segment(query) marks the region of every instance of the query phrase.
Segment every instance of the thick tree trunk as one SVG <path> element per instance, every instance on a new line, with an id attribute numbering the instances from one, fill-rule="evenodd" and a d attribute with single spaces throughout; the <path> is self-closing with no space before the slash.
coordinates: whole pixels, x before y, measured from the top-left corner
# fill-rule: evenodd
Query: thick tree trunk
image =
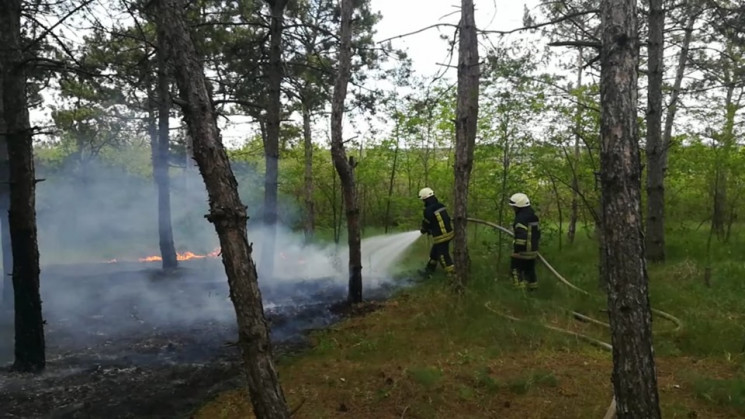
<path id="1" fill-rule="evenodd" d="M 579 180 L 576 171 L 572 170 L 573 174 L 571 188 L 572 197 L 571 200 L 569 225 L 568 226 L 567 237 L 570 245 L 575 241 L 577 224 L 579 217 Z M 580 130 L 582 126 L 583 109 L 583 105 L 578 102 L 576 108 L 575 114 L 574 135 L 574 163 L 575 167 L 579 164 L 581 139 L 580 134 Z M 581 89 L 583 77 L 583 49 L 579 48 L 578 52 L 577 73 L 577 89 Z"/>
<path id="2" fill-rule="evenodd" d="M 647 167 L 647 218 L 645 239 L 647 260 L 651 262 L 663 262 L 665 258 L 665 210 L 664 185 L 666 145 L 663 141 L 662 134 L 662 87 L 664 71 L 663 64 L 665 16 L 663 6 L 663 0 L 650 0 L 649 23 L 648 60 L 648 93 L 646 145 Z"/>
<path id="3" fill-rule="evenodd" d="M 265 166 L 264 212 L 263 217 L 267 233 L 264 239 L 261 270 L 265 275 L 272 276 L 274 271 L 274 262 L 276 235 L 276 226 L 278 218 L 278 187 L 279 153 L 281 90 L 280 90 L 283 77 L 282 50 L 283 14 L 288 0 L 266 0 L 271 9 L 269 61 L 267 70 L 268 80 L 268 85 L 266 125 L 266 134 L 264 138 Z"/>
<path id="4" fill-rule="evenodd" d="M 303 128 L 304 152 L 304 200 L 306 212 L 304 226 L 305 236 L 306 242 L 311 241 L 314 235 L 315 223 L 315 212 L 313 196 L 314 189 L 312 167 L 313 169 L 313 150 L 311 126 L 311 115 L 310 110 L 306 104 L 302 104 Z"/>
<path id="5" fill-rule="evenodd" d="M 152 142 L 153 162 L 153 173 L 157 189 L 158 201 L 158 221 L 159 245 L 162 258 L 162 266 L 164 270 L 175 269 L 178 263 L 173 236 L 171 213 L 169 166 L 168 158 L 170 141 L 169 132 L 170 102 L 170 86 L 167 68 L 167 46 L 161 35 L 158 39 L 157 57 L 158 61 L 158 75 L 157 79 L 158 91 L 158 120 L 157 141 Z"/>
<path id="6" fill-rule="evenodd" d="M 35 206 L 35 174 L 33 154 L 33 138 L 29 120 L 26 91 L 27 80 L 25 72 L 23 51 L 21 43 L 21 0 L 0 0 L 0 45 L 4 45 L 5 53 L 0 58 L 3 75 L 3 107 L 7 133 L 7 149 L 9 158 L 10 188 L 9 222 L 13 259 L 13 279 L 15 318 L 15 356 L 14 369 L 27 372 L 38 372 L 45 368 L 45 342 L 40 291 L 40 275 Z"/>
<path id="7" fill-rule="evenodd" d="M 456 268 L 456 281 L 454 285 L 457 290 L 463 290 L 467 283 L 470 261 L 467 245 L 467 209 L 470 178 L 472 168 L 478 115 L 479 77 L 480 77 L 478 47 L 474 13 L 474 5 L 473 0 L 461 0 L 461 18 L 459 26 L 459 55 L 456 118 L 455 122 L 456 134 L 455 167 L 455 207 L 453 221 L 455 233 L 454 246 L 454 261 Z"/>
<path id="8" fill-rule="evenodd" d="M 13 301 L 12 274 L 12 250 L 10 236 L 10 228 L 8 218 L 8 213 L 10 205 L 9 172 L 9 164 L 7 148 L 6 127 L 3 109 L 3 81 L 2 68 L 0 68 L 0 236 L 3 264 L 1 273 L 3 278 L 0 281 L 2 289 L 1 305 L 7 309 L 11 309 Z"/>
<path id="9" fill-rule="evenodd" d="M 251 401 L 257 418 L 289 418 L 290 414 L 272 358 L 269 330 L 264 314 L 255 265 L 251 256 L 252 248 L 248 243 L 246 230 L 247 212 L 238 194 L 237 185 L 228 157 L 220 138 L 214 110 L 208 90 L 203 68 L 191 39 L 184 14 L 185 0 L 159 0 L 154 2 L 158 33 L 171 48 L 168 52 L 175 69 L 175 76 L 184 105 L 183 110 L 194 144 L 194 155 L 208 191 L 210 209 L 207 219 L 214 224 L 220 241 L 222 256 L 238 323 L 239 343 L 243 356 Z"/>
<path id="10" fill-rule="evenodd" d="M 660 418 L 660 413 L 652 341 L 651 314 L 648 293 L 648 285 L 642 229 L 641 196 L 641 168 L 636 109 L 637 101 L 638 33 L 636 17 L 636 0 L 604 0 L 601 7 L 602 30 L 601 69 L 601 142 L 602 228 L 605 250 L 602 260 L 608 286 L 608 305 L 612 339 L 614 365 L 612 378 L 617 405 L 618 418 Z"/>
<path id="11" fill-rule="evenodd" d="M 344 105 L 350 76 L 351 56 L 352 15 L 354 10 L 354 0 L 341 0 L 341 20 L 339 36 L 340 40 L 337 73 L 332 100 L 331 129 L 331 149 L 333 161 L 340 180 L 346 210 L 349 253 L 349 283 L 348 302 L 357 303 L 362 301 L 362 275 L 360 225 L 359 219 L 360 213 L 355 183 L 354 169 L 355 163 L 351 156 L 348 160 L 343 142 L 343 123 Z"/>

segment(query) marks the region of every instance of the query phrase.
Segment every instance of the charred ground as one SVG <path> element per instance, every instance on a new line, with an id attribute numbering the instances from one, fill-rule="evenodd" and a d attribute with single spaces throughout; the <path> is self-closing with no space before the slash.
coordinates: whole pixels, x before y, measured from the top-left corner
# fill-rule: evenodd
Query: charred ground
<path id="1" fill-rule="evenodd" d="M 236 333 L 235 316 L 219 261 L 203 259 L 183 262 L 179 269 L 165 274 L 152 265 L 137 263 L 118 263 L 47 267 L 43 272 L 43 293 L 47 339 L 47 370 L 39 376 L 20 375 L 4 369 L 0 375 L 0 417 L 44 417 L 67 418 L 90 417 L 185 417 L 207 398 L 226 389 L 241 386 L 238 350 L 235 344 Z M 305 331 L 324 327 L 356 311 L 345 309 L 346 285 L 334 278 L 297 278 L 296 280 L 266 281 L 261 285 L 267 318 L 271 326 L 276 355 L 281 355 L 305 346 Z M 12 322 L 6 312 L 0 325 L 2 362 L 6 364 L 12 361 Z M 371 298 L 384 298 L 393 287 L 389 285 L 370 291 Z M 363 312 L 374 308 L 375 304 L 366 306 Z"/>

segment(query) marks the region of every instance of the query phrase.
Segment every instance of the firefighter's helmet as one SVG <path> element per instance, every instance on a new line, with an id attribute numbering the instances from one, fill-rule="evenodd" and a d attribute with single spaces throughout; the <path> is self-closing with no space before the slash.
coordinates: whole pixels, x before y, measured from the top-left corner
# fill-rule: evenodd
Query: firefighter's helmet
<path id="1" fill-rule="evenodd" d="M 509 205 L 515 207 L 521 208 L 530 206 L 530 201 L 527 195 L 523 193 L 516 193 L 511 196 L 509 200 Z"/>
<path id="2" fill-rule="evenodd" d="M 420 190 L 418 195 L 421 200 L 424 200 L 432 196 L 434 196 L 434 192 L 431 188 L 427 187 L 424 188 Z"/>

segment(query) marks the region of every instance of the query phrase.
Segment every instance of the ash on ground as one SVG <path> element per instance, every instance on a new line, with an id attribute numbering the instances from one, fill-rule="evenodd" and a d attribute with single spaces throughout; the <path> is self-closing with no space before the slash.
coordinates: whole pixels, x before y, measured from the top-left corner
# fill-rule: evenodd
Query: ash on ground
<path id="1" fill-rule="evenodd" d="M 14 373 L 5 368 L 0 372 L 0 418 L 156 418 L 188 417 L 193 410 L 218 392 L 242 385 L 239 351 L 235 343 L 237 331 L 233 305 L 229 299 L 227 283 L 219 261 L 202 259 L 181 264 L 180 269 L 167 273 L 135 263 L 100 264 L 81 266 L 49 266 L 42 271 L 42 292 L 47 348 L 47 369 L 37 376 Z M 339 319 L 342 314 L 333 308 L 346 298 L 346 283 L 336 278 L 307 278 L 303 279 L 260 282 L 266 317 L 270 324 L 275 356 L 304 347 L 307 331 L 325 327 Z M 0 315 L 0 365 L 12 363 L 13 328 L 11 315 Z M 376 289 L 365 290 L 367 299 L 382 299 L 388 297 L 397 284 L 378 280 Z"/>

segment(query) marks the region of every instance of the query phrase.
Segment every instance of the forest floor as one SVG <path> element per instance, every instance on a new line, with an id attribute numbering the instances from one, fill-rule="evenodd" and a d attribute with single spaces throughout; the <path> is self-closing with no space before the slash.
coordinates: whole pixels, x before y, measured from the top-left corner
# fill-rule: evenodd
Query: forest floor
<path id="1" fill-rule="evenodd" d="M 565 276 L 591 294 L 583 295 L 558 282 L 546 269 L 540 268 L 541 288 L 532 294 L 513 289 L 503 273 L 494 271 L 495 256 L 490 250 L 472 253 L 474 273 L 465 295 L 457 298 L 449 291 L 441 274 L 388 300 L 381 308 L 365 316 L 350 318 L 327 329 L 311 333 L 311 349 L 279 357 L 278 366 L 286 397 L 297 418 L 602 418 L 612 401 L 612 353 L 571 336 L 544 328 L 544 324 L 570 330 L 610 343 L 609 329 L 601 325 L 578 321 L 568 312 L 577 311 L 606 323 L 605 297 L 597 285 L 597 267 L 584 261 L 595 251 L 591 243 L 562 251 L 554 266 Z M 703 255 L 689 245 L 679 247 L 673 241 L 670 261 L 665 266 L 649 266 L 651 305 L 681 319 L 684 327 L 675 331 L 675 324 L 655 314 L 653 318 L 655 354 L 661 410 L 664 418 L 724 418 L 745 417 L 745 307 L 741 302 L 745 296 L 744 265 L 725 258 L 715 262 L 711 287 L 703 282 L 705 266 L 696 260 Z M 193 413 L 196 419 L 253 417 L 246 389 L 238 388 L 220 394 Z M 415 249 L 412 260 L 425 260 L 425 248 Z M 518 322 L 499 316 L 499 312 L 522 319 Z"/>
<path id="2" fill-rule="evenodd" d="M 297 418 L 566 418 L 596 418 L 604 416 L 612 397 L 610 352 L 571 336 L 546 329 L 544 325 L 564 328 L 610 343 L 607 327 L 574 319 L 570 310 L 607 322 L 604 294 L 598 289 L 596 264 L 586 262 L 596 251 L 590 240 L 570 248 L 543 251 L 566 278 L 590 293 L 585 296 L 556 281 L 545 268 L 539 269 L 541 288 L 532 294 L 512 289 L 501 266 L 507 261 L 487 245 L 473 248 L 473 274 L 466 293 L 458 298 L 450 292 L 441 273 L 410 288 L 402 289 L 383 303 L 366 303 L 337 322 L 326 305 L 281 315 L 267 311 L 276 331 L 293 325 L 293 319 L 305 319 L 304 324 L 286 329 L 293 335 L 315 328 L 304 340 L 275 344 L 278 369 L 287 400 Z M 84 286 L 79 269 L 73 269 L 76 287 L 61 283 L 56 300 L 47 295 L 48 371 L 36 377 L 0 371 L 0 418 L 78 418 L 89 417 L 188 418 L 207 419 L 252 417 L 236 347 L 229 343 L 235 336 L 234 320 L 222 316 L 233 308 L 225 300 L 194 299 L 194 295 L 204 296 L 207 284 L 197 281 L 208 265 L 196 264 L 181 273 L 183 281 L 141 280 L 142 273 L 117 272 L 105 287 Z M 703 280 L 706 267 L 700 260 L 704 253 L 687 241 L 671 241 L 669 262 L 649 267 L 651 305 L 683 320 L 682 329 L 656 314 L 653 321 L 655 353 L 661 408 L 665 418 L 745 418 L 745 306 L 741 303 L 745 293 L 745 266 L 726 255 L 715 257 L 709 286 Z M 184 318 L 174 324 L 174 312 L 146 309 L 141 301 L 145 294 L 152 309 L 165 299 L 181 313 L 192 312 L 211 321 Z M 420 240 L 405 259 L 401 270 L 409 271 L 426 259 L 427 243 Z M 101 316 L 95 302 L 111 310 L 111 292 L 119 305 L 112 330 L 112 317 Z M 78 306 L 92 307 L 71 320 L 59 317 Z M 0 342 L 9 342 L 10 323 L 0 324 Z M 288 295 L 289 289 L 262 288 L 264 295 Z M 65 289 L 75 290 L 76 299 L 61 298 Z M 495 238 L 482 231 L 477 240 L 492 242 Z M 142 289 L 125 295 L 115 284 L 126 284 L 126 290 Z M 497 313 L 509 314 L 522 321 L 509 320 Z M 288 284 L 293 291 L 306 285 Z"/>
<path id="3" fill-rule="evenodd" d="M 227 297 L 227 282 L 219 279 L 220 261 L 201 260 L 183 264 L 182 268 L 166 275 L 154 268 L 149 269 L 138 263 L 56 266 L 46 267 L 43 290 L 47 366 L 43 373 L 35 375 L 12 372 L 9 367 L 13 359 L 13 321 L 7 310 L 0 311 L 0 364 L 9 366 L 0 370 L 0 418 L 164 418 L 187 417 L 207 399 L 227 390 L 242 386 L 239 351 L 234 343 L 237 335 L 233 307 Z M 298 281 L 263 287 L 264 295 L 269 301 L 266 311 L 275 341 L 274 352 L 279 356 L 308 346 L 303 338 L 305 330 L 323 327 L 337 320 L 339 315 L 329 310 L 345 293 L 327 279 L 322 278 L 315 281 Z"/>

